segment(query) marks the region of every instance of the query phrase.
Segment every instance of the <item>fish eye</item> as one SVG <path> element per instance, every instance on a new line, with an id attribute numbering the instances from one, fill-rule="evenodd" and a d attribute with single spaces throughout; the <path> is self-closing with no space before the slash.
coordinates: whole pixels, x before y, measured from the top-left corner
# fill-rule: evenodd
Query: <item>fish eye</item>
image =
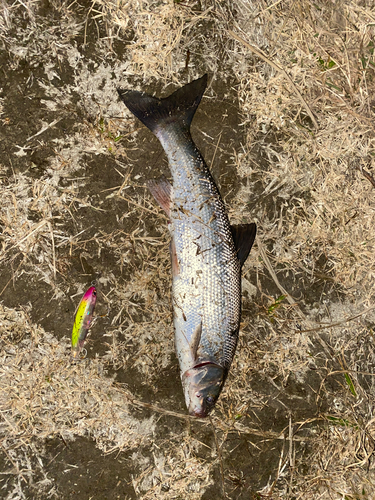
<path id="1" fill-rule="evenodd" d="M 214 403 L 214 398 L 210 396 L 209 395 L 206 399 L 206 402 L 210 405 Z"/>

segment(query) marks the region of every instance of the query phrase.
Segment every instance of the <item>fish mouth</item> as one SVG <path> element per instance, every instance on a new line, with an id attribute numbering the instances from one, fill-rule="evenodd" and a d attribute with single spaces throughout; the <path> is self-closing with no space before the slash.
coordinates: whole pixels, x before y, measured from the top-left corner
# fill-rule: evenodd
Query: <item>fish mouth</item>
<path id="1" fill-rule="evenodd" d="M 197 418 L 206 418 L 208 414 L 208 410 L 207 412 L 204 408 L 194 408 L 194 409 L 189 411 L 189 415 L 194 417 Z"/>

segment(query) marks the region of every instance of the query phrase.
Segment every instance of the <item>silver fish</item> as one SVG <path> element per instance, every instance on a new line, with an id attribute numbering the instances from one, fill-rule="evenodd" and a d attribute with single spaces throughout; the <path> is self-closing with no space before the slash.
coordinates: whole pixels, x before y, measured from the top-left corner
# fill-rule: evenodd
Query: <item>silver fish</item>
<path id="1" fill-rule="evenodd" d="M 205 418 L 214 406 L 224 385 L 237 345 L 241 311 L 241 268 L 249 253 L 256 235 L 255 223 L 236 226 L 231 226 L 218 190 L 205 162 L 194 143 L 190 134 L 190 125 L 207 84 L 207 75 L 177 90 L 167 98 L 159 99 L 138 91 L 118 89 L 120 97 L 130 111 L 148 127 L 160 141 L 167 155 L 173 179 L 173 187 L 165 178 L 148 182 L 148 188 L 170 219 L 171 244 L 170 248 L 173 279 L 172 293 L 176 350 L 180 366 L 182 383 L 187 407 L 191 415 Z"/>

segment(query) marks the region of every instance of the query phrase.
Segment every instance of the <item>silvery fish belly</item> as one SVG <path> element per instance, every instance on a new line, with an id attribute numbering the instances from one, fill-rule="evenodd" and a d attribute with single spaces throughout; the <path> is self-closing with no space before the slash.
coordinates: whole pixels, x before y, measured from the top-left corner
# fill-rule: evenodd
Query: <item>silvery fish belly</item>
<path id="1" fill-rule="evenodd" d="M 214 406 L 224 385 L 237 345 L 241 311 L 241 268 L 249 253 L 255 238 L 256 224 L 247 224 L 231 227 L 223 203 L 213 178 L 190 135 L 190 125 L 207 84 L 207 74 L 176 91 L 165 99 L 154 98 L 142 92 L 127 90 L 119 90 L 119 95 L 125 104 L 159 139 L 167 155 L 173 179 L 173 186 L 165 179 L 150 181 L 148 185 L 152 194 L 169 217 L 172 240 L 170 249 L 172 265 L 173 284 L 172 291 L 176 350 L 180 365 L 182 384 L 189 413 L 204 418 Z"/>

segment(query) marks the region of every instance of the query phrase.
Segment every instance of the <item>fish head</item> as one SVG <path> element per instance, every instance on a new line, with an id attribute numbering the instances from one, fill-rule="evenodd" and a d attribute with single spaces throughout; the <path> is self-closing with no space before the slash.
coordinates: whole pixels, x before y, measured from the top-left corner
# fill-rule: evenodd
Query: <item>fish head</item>
<path id="1" fill-rule="evenodd" d="M 190 415 L 203 418 L 206 417 L 213 408 L 219 396 L 225 381 L 225 371 L 223 367 L 213 363 L 206 363 L 187 370 L 182 376 L 182 381 L 186 403 Z"/>

